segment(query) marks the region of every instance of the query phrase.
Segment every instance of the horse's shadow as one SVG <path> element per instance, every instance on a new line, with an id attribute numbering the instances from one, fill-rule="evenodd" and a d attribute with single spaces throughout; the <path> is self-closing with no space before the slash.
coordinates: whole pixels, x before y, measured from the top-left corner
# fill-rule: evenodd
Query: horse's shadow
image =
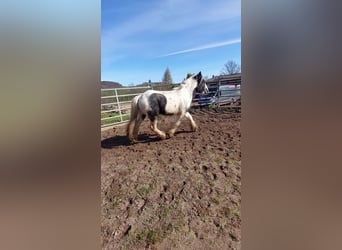
<path id="1" fill-rule="evenodd" d="M 104 139 L 101 142 L 101 147 L 106 149 L 110 149 L 121 146 L 128 146 L 133 145 L 129 140 L 127 136 L 117 135 L 112 137 Z M 146 134 L 139 134 L 137 143 L 147 143 L 161 141 L 161 139 L 154 135 Z M 175 134 L 175 135 L 185 133 L 189 133 L 192 131 L 177 131 Z"/>
<path id="2" fill-rule="evenodd" d="M 132 145 L 132 144 L 128 138 L 127 136 L 122 136 L 118 135 L 102 140 L 101 143 L 101 147 L 104 148 L 109 149 L 121 146 L 127 146 Z M 158 137 L 149 135 L 150 134 L 141 134 L 138 136 L 138 140 L 137 143 L 145 143 L 158 141 L 160 140 Z"/>

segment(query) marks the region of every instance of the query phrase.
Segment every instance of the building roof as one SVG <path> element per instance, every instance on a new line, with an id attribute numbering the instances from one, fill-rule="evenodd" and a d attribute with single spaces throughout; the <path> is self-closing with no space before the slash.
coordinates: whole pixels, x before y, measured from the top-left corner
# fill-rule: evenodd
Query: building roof
<path id="1" fill-rule="evenodd" d="M 214 76 L 211 78 L 206 80 L 207 85 L 215 85 L 219 83 L 225 85 L 240 85 L 241 83 L 241 73 L 236 73 L 238 74 L 224 75 Z"/>

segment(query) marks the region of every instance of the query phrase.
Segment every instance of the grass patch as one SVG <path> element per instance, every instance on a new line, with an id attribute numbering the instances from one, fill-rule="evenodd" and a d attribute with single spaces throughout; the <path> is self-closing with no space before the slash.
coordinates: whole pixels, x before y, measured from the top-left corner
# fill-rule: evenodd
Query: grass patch
<path id="1" fill-rule="evenodd" d="M 141 231 L 143 232 L 137 233 L 136 238 L 137 240 L 142 241 L 146 239 L 146 235 L 147 235 L 145 231 Z"/>
<path id="2" fill-rule="evenodd" d="M 224 160 L 223 159 L 219 157 L 216 157 L 212 160 L 216 163 L 219 164 L 223 163 Z"/>
<path id="3" fill-rule="evenodd" d="M 160 218 L 164 218 L 168 216 L 177 206 L 178 205 L 174 204 L 168 207 L 166 207 L 161 211 L 160 215 Z"/>
<path id="4" fill-rule="evenodd" d="M 113 117 L 114 118 L 103 120 L 101 120 L 101 126 L 104 125 L 110 124 L 113 123 L 121 122 L 121 118 L 119 117 Z M 130 117 L 130 115 L 129 114 L 125 114 L 123 115 L 122 116 L 122 121 L 128 121 Z M 104 117 L 101 118 L 110 117 L 112 116 L 104 116 Z M 108 113 L 103 113 L 106 114 Z M 115 115 L 111 115 L 113 116 Z M 117 114 L 118 116 L 118 113 Z"/>
<path id="5" fill-rule="evenodd" d="M 119 206 L 119 202 L 115 200 L 116 201 L 111 202 L 109 206 L 110 209 L 112 210 L 118 207 Z"/>
<path id="6" fill-rule="evenodd" d="M 146 197 L 146 196 L 152 189 L 152 187 L 148 186 L 150 187 L 141 187 L 141 188 L 137 190 L 137 192 L 142 198 Z"/>
<path id="7" fill-rule="evenodd" d="M 156 232 L 155 233 L 152 229 L 152 231 L 148 231 L 146 238 L 146 240 L 148 243 L 155 244 L 157 242 L 158 238 Z"/>
<path id="8" fill-rule="evenodd" d="M 156 231 L 152 230 L 146 230 L 148 231 L 143 231 L 137 234 L 136 235 L 136 239 L 139 241 L 146 241 L 146 243 L 151 244 L 155 244 L 159 239 L 160 241 L 160 237 L 159 235 Z"/>
<path id="9" fill-rule="evenodd" d="M 209 103 L 208 108 L 211 109 L 217 108 L 217 105 L 214 103 L 210 104 Z"/>
<path id="10" fill-rule="evenodd" d="M 154 244 L 161 241 L 170 235 L 172 232 L 181 230 L 180 229 L 180 225 L 175 225 L 171 223 L 169 223 L 162 225 L 161 228 L 150 228 L 139 232 L 135 234 L 135 239 L 140 242 L 144 242 L 148 244 Z"/>
<path id="11" fill-rule="evenodd" d="M 219 202 L 216 198 L 212 198 L 211 201 L 213 203 L 217 205 L 219 204 Z"/>
<path id="12" fill-rule="evenodd" d="M 233 217 L 234 215 L 237 219 L 241 219 L 241 216 L 239 211 L 234 211 L 233 213 Z"/>

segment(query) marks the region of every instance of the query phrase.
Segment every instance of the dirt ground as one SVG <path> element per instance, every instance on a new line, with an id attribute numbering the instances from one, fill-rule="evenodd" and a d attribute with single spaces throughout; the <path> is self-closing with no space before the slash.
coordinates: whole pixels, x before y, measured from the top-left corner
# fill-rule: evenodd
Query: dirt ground
<path id="1" fill-rule="evenodd" d="M 233 113 L 223 110 L 206 110 L 191 110 L 194 119 L 199 127 L 198 131 L 190 132 L 190 126 L 187 120 L 183 120 L 174 138 L 160 141 L 149 128 L 149 122 L 145 120 L 140 129 L 139 143 L 130 145 L 125 135 L 125 126 L 121 126 L 102 132 L 101 144 L 102 168 L 101 205 L 102 217 L 101 225 L 102 249 L 241 249 L 241 152 L 240 113 Z M 161 129 L 167 128 L 170 118 L 164 118 L 160 124 Z"/>

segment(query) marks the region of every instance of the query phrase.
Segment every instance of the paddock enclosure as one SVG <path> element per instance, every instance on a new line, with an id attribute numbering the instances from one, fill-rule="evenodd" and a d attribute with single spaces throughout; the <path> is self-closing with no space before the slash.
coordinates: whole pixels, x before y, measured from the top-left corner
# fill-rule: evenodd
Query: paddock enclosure
<path id="1" fill-rule="evenodd" d="M 149 84 L 145 86 L 116 88 L 101 88 L 101 128 L 105 128 L 114 125 L 127 122 L 129 120 L 130 112 L 130 103 L 135 96 L 148 90 L 170 90 L 175 87 L 179 86 L 179 82 L 178 84 L 163 84 L 159 85 Z M 212 103 L 210 100 L 215 96 L 215 106 L 219 106 L 223 105 L 232 104 L 229 100 L 232 96 L 236 100 L 240 99 L 241 74 L 234 74 L 232 75 L 223 75 L 210 78 L 206 82 L 209 88 L 220 90 L 216 94 L 216 90 L 211 91 L 205 96 L 200 97 L 198 94 L 195 95 L 192 106 L 206 106 Z M 232 106 L 235 108 L 241 108 L 236 103 Z M 234 88 L 230 87 L 234 86 Z"/>
<path id="2" fill-rule="evenodd" d="M 101 243 L 103 249 L 241 249 L 241 139 L 240 126 L 241 116 L 240 111 L 229 107 L 216 109 L 210 108 L 196 109 L 192 108 L 190 112 L 199 127 L 197 132 L 191 132 L 189 121 L 184 118 L 173 139 L 159 140 L 149 127 L 149 121 L 145 120 L 141 126 L 139 136 L 139 143 L 131 145 L 126 135 L 126 125 L 120 125 L 101 132 Z M 170 116 L 161 119 L 159 127 L 163 129 L 168 128 Z"/>

